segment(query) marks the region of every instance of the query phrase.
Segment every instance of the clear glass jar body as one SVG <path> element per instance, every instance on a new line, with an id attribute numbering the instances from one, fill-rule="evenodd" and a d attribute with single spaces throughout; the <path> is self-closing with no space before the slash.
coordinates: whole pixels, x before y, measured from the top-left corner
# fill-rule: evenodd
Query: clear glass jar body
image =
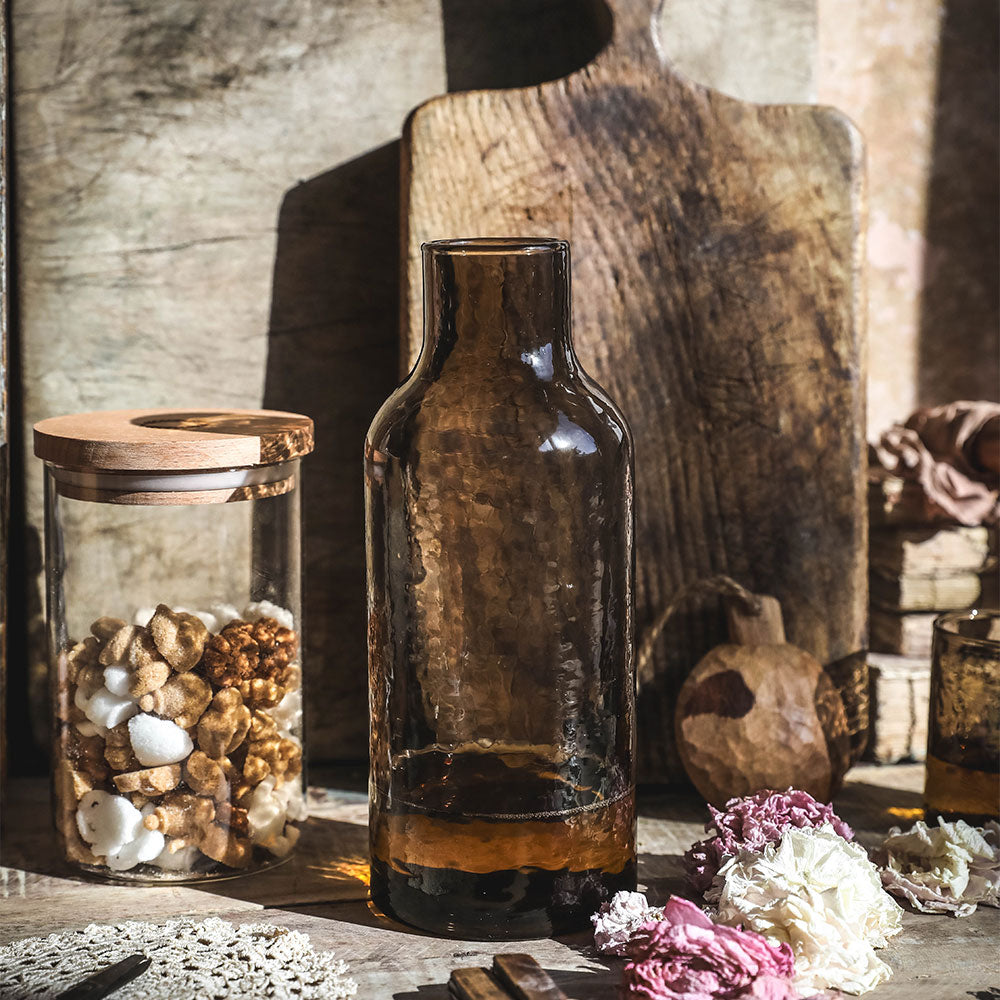
<path id="1" fill-rule="evenodd" d="M 946 613 L 934 622 L 927 752 L 925 762 L 925 805 L 929 814 L 975 821 L 1000 818 L 1000 611 L 979 610 Z"/>
<path id="2" fill-rule="evenodd" d="M 54 711 L 53 756 L 55 821 L 69 861 L 91 872 L 112 878 L 145 881 L 179 881 L 231 876 L 279 863 L 291 853 L 305 815 L 302 714 L 299 461 L 267 467 L 191 473 L 83 473 L 45 464 L 47 613 Z"/>
<path id="3" fill-rule="evenodd" d="M 414 371 L 375 417 L 366 442 L 366 473 L 371 715 L 371 889 L 374 903 L 403 921 L 446 935 L 490 939 L 538 936 L 583 926 L 605 897 L 635 885 L 632 473 L 631 439 L 626 423 L 604 392 L 581 371 L 569 339 L 568 247 L 558 242 L 457 241 L 425 247 L 425 346 Z"/>

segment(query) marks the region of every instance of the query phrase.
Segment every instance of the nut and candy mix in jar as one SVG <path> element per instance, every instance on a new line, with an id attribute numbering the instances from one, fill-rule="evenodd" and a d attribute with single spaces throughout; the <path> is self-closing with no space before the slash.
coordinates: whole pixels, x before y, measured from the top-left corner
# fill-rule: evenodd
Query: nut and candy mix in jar
<path id="1" fill-rule="evenodd" d="M 35 426 L 35 454 L 45 462 L 47 615 L 54 714 L 54 816 L 67 859 L 86 870 L 114 878 L 148 881 L 201 879 L 235 874 L 273 865 L 290 856 L 307 812 L 303 786 L 300 460 L 313 449 L 313 426 L 309 417 L 272 411 L 192 411 L 145 410 L 92 413 L 45 420 Z"/>

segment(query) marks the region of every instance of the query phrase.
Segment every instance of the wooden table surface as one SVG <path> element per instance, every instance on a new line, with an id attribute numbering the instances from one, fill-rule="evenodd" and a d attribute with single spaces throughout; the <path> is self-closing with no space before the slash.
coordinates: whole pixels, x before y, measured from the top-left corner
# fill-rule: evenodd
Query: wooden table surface
<path id="1" fill-rule="evenodd" d="M 330 949 L 349 963 L 361 997 L 400 1000 L 446 1000 L 449 971 L 456 966 L 488 965 L 496 952 L 530 951 L 574 1000 L 613 998 L 622 963 L 597 956 L 586 933 L 546 940 L 502 944 L 445 940 L 413 931 L 374 913 L 367 904 L 367 804 L 360 786 L 358 775 L 337 774 L 330 786 L 311 789 L 311 813 L 295 859 L 278 869 L 248 877 L 194 886 L 135 887 L 91 882 L 76 877 L 58 860 L 50 827 L 46 785 L 38 780 L 15 780 L 9 784 L 0 873 L 0 943 L 97 922 L 213 915 L 235 922 L 270 922 L 307 933 L 316 949 Z M 946 1000 L 971 997 L 983 1000 L 1000 997 L 1000 911 L 983 907 L 965 919 L 905 913 L 902 933 L 880 954 L 894 970 L 894 978 L 870 994 L 876 1000 Z M 681 855 L 701 834 L 707 811 L 695 797 L 651 793 L 640 796 L 639 877 L 654 902 L 683 889 Z M 855 767 L 834 805 L 867 846 L 878 842 L 882 833 L 896 823 L 910 824 L 920 804 L 921 765 L 899 765 L 891 767 Z"/>

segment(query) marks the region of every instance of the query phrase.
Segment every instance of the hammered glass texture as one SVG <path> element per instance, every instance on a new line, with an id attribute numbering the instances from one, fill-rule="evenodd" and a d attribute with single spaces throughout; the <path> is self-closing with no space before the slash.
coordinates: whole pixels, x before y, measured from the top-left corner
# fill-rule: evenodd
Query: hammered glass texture
<path id="1" fill-rule="evenodd" d="M 962 815 L 971 817 L 1000 815 L 1000 611 L 973 611 L 944 614 L 935 621 L 931 674 L 930 709 L 926 763 L 925 800 L 928 809 L 946 815 Z"/>
<path id="2" fill-rule="evenodd" d="M 492 798 L 474 782 L 455 781 L 445 797 L 451 815 L 531 819 L 620 801 L 633 793 L 634 683 L 632 673 L 632 444 L 625 421 L 603 391 L 580 370 L 569 339 L 568 247 L 560 242 L 456 242 L 425 247 L 425 340 L 416 368 L 375 417 L 366 444 L 373 815 L 428 795 L 427 783 L 448 779 L 414 763 L 418 758 L 477 759 L 476 774 L 492 773 L 483 755 L 494 755 L 506 774 L 515 758 L 546 781 L 500 782 Z M 622 845 L 634 851 L 634 830 L 621 832 Z"/>

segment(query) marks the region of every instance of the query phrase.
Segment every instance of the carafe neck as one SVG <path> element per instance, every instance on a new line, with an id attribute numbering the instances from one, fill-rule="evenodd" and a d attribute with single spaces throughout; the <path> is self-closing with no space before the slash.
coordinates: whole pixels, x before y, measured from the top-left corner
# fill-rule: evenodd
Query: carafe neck
<path id="1" fill-rule="evenodd" d="M 568 244 L 550 239 L 472 239 L 439 241 L 423 245 L 424 302 L 424 340 L 416 371 L 432 378 L 458 365 L 474 364 L 492 367 L 511 367 L 523 374 L 547 380 L 568 376 L 576 367 L 570 335 L 570 285 Z"/>

